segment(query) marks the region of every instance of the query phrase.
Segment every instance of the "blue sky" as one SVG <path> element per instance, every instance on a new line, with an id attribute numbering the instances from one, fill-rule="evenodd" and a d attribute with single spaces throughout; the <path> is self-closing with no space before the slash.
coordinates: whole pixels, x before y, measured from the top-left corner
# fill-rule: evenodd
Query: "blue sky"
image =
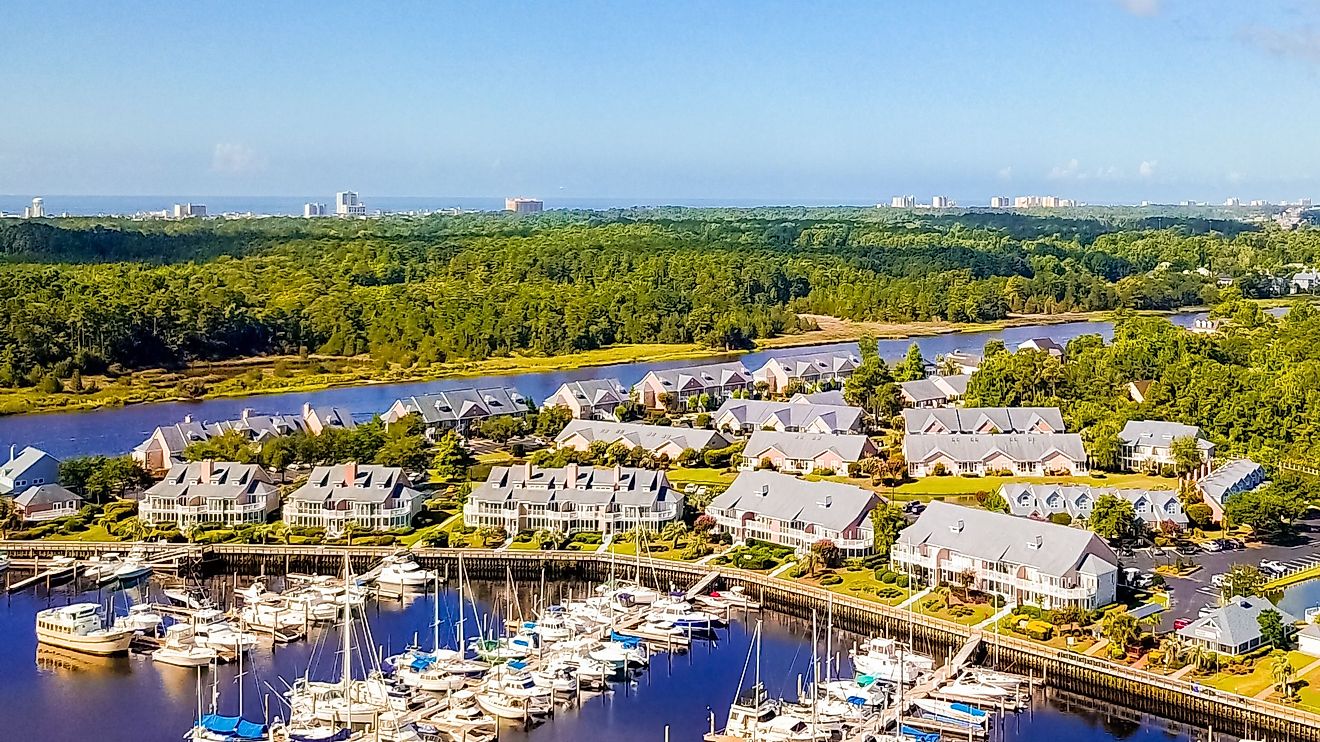
<path id="1" fill-rule="evenodd" d="M 0 193 L 284 195 L 326 193 L 343 188 L 387 195 L 699 198 L 886 200 L 894 193 L 944 193 L 969 203 L 996 194 L 1051 193 L 1093 201 L 1320 197 L 1320 3 L 1200 0 L 757 2 L 346 3 L 125 2 L 13 2 L 0 12 Z"/>

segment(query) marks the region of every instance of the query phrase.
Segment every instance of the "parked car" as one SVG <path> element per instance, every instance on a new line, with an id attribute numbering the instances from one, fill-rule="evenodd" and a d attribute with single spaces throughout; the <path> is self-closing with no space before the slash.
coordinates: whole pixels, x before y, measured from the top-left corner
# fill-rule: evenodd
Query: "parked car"
<path id="1" fill-rule="evenodd" d="M 1276 560 L 1262 560 L 1259 566 L 1261 571 L 1276 576 L 1284 574 L 1288 571 L 1286 566 Z"/>
<path id="2" fill-rule="evenodd" d="M 1197 547 L 1191 543 L 1180 543 L 1175 550 L 1178 554 L 1185 556 L 1190 556 L 1198 553 Z"/>
<path id="3" fill-rule="evenodd" d="M 1191 623 L 1191 619 L 1183 617 L 1185 618 L 1179 618 L 1174 620 L 1173 626 L 1175 631 L 1180 630 L 1185 627 Z"/>
<path id="4" fill-rule="evenodd" d="M 1204 552 L 1212 553 L 1219 552 L 1223 550 L 1222 544 L 1219 541 L 1211 539 L 1204 542 L 1199 546 Z"/>
<path id="5" fill-rule="evenodd" d="M 1217 588 L 1222 587 L 1227 577 L 1227 575 L 1223 573 L 1219 573 L 1212 576 L 1210 581 L 1212 586 Z"/>
<path id="6" fill-rule="evenodd" d="M 1156 575 L 1148 572 L 1137 576 L 1133 584 L 1139 588 L 1148 588 L 1154 586 L 1156 579 Z"/>
<path id="7" fill-rule="evenodd" d="M 1234 549 L 1245 549 L 1246 545 L 1244 540 L 1236 538 L 1224 539 Z"/>

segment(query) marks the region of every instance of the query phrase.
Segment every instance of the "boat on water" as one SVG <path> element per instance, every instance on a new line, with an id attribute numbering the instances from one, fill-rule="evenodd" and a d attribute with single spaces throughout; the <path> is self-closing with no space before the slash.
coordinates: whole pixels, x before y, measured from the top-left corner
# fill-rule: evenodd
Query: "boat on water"
<path id="1" fill-rule="evenodd" d="M 934 720 L 966 727 L 984 728 L 988 722 L 990 716 L 986 711 L 966 703 L 943 701 L 935 699 L 920 698 L 912 701 L 913 706 L 917 709 L 920 715 Z"/>
<path id="2" fill-rule="evenodd" d="M 240 717 L 230 717 L 212 713 L 201 717 L 187 738 L 193 742 L 266 742 L 273 739 L 272 730 L 264 724 L 249 721 Z"/>
<path id="3" fill-rule="evenodd" d="M 36 614 L 36 634 L 39 642 L 76 651 L 99 655 L 113 655 L 127 652 L 134 636 L 134 631 L 107 627 L 104 615 L 100 606 L 94 603 L 77 603 L 71 605 L 43 610 Z"/>
<path id="4" fill-rule="evenodd" d="M 219 609 L 206 609 L 194 613 L 191 624 L 195 642 L 200 646 L 235 652 L 248 651 L 259 644 L 256 634 L 236 629 Z"/>
<path id="5" fill-rule="evenodd" d="M 725 625 L 724 620 L 710 613 L 695 610 L 685 601 L 667 600 L 656 602 L 647 613 L 648 620 L 671 624 L 675 627 L 687 631 L 701 633 L 708 633 L 717 628 Z"/>
<path id="6" fill-rule="evenodd" d="M 407 551 L 401 551 L 384 558 L 373 580 L 379 585 L 398 588 L 424 588 L 436 580 L 438 576 L 436 572 L 423 569 Z"/>
<path id="7" fill-rule="evenodd" d="M 459 690 L 450 695 L 448 708 L 434 714 L 423 723 L 417 725 L 418 735 L 428 741 L 428 725 L 449 736 L 443 738 L 437 735 L 434 739 L 444 742 L 455 740 L 465 740 L 469 742 L 488 742 L 497 736 L 497 719 L 483 711 L 477 702 L 475 693 L 467 690 Z"/>
<path id="8" fill-rule="evenodd" d="M 128 630 L 140 635 L 156 636 L 160 631 L 164 619 L 156 610 L 154 606 L 147 604 L 137 604 L 129 607 L 126 615 L 115 617 L 114 628 Z"/>
<path id="9" fill-rule="evenodd" d="M 162 646 L 151 654 L 153 661 L 180 667 L 199 667 L 208 665 L 218 660 L 219 654 L 215 648 L 199 646 L 195 642 L 191 627 L 184 624 L 176 624 L 167 629 L 165 640 Z"/>
<path id="10" fill-rule="evenodd" d="M 753 610 L 757 610 L 761 607 L 759 603 L 746 596 L 742 586 L 736 586 L 727 591 L 711 591 L 708 596 L 698 596 L 697 600 L 705 599 L 716 602 L 714 604 Z"/>
<path id="11" fill-rule="evenodd" d="M 8 555 L 4 552 L 0 552 L 0 572 L 4 572 L 6 570 L 10 567 L 10 559 Z"/>
<path id="12" fill-rule="evenodd" d="M 1014 692 L 995 685 L 964 679 L 947 685 L 941 688 L 940 691 L 951 696 L 976 699 L 983 698 L 990 700 L 1003 700 L 1014 697 Z"/>
<path id="13" fill-rule="evenodd" d="M 540 636 L 533 633 L 520 633 L 514 636 L 494 639 L 472 639 L 468 648 L 484 661 L 494 664 L 515 660 L 522 660 L 538 652 L 542 645 Z"/>
<path id="14" fill-rule="evenodd" d="M 728 719 L 724 734 L 730 737 L 767 742 L 827 742 L 835 737 L 835 732 L 825 726 L 793 713 L 783 704 L 770 698 L 763 685 L 757 682 L 746 693 L 741 695 L 731 704 Z"/>
<path id="15" fill-rule="evenodd" d="M 547 715 L 553 710 L 552 690 L 538 686 L 524 664 L 515 661 L 492 669 L 476 694 L 476 701 L 482 710 L 499 718 L 515 720 L 524 720 Z"/>
<path id="16" fill-rule="evenodd" d="M 625 607 L 630 607 L 636 605 L 644 606 L 652 604 L 662 597 L 659 592 L 635 582 L 621 581 L 609 581 L 596 588 L 596 592 L 601 596 L 605 596 Z"/>

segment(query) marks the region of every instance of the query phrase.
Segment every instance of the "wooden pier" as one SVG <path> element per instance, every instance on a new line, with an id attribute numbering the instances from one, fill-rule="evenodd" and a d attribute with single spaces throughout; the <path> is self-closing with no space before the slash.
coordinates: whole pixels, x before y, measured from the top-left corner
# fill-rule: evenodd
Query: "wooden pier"
<path id="1" fill-rule="evenodd" d="M 594 580 L 633 574 L 660 585 L 689 588 L 707 580 L 707 587 L 722 589 L 741 587 L 744 594 L 779 613 L 805 619 L 831 611 L 836 629 L 863 635 L 887 635 L 910 640 L 913 650 L 938 657 L 962 647 L 979 632 L 968 626 L 757 572 L 643 557 L 625 565 L 595 553 L 470 549 L 413 549 L 418 564 L 443 574 L 455 574 L 460 552 L 469 578 L 503 580 L 509 575 L 521 580 L 548 578 Z M 1040 678 L 1050 688 L 1074 693 L 1195 726 L 1210 726 L 1241 738 L 1301 742 L 1320 742 L 1320 715 L 1282 704 L 1237 695 L 1013 637 L 985 633 L 966 659 L 973 664 L 985 655 L 997 657 L 999 669 Z M 223 573 L 268 574 L 299 571 L 341 575 L 346 556 L 355 571 L 366 572 L 395 547 L 368 547 L 220 544 L 191 546 L 175 557 L 180 573 L 213 574 Z M 0 541 L 0 549 L 15 559 L 48 558 L 59 555 L 85 559 L 109 551 L 124 551 L 129 545 L 121 543 Z M 178 544 L 145 544 L 149 554 L 182 549 Z"/>

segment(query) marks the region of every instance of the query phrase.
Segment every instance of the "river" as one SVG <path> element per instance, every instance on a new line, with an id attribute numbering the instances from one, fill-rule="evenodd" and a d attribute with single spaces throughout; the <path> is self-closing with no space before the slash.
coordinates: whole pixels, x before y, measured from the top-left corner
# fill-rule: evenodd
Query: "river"
<path id="1" fill-rule="evenodd" d="M 471 386 L 514 386 L 539 404 L 566 381 L 614 377 L 631 387 L 649 371 L 739 358 L 753 371 L 771 357 L 781 357 L 815 350 L 856 349 L 856 343 L 837 343 L 806 348 L 786 348 L 725 356 L 699 361 L 640 362 L 561 371 L 451 379 L 436 381 L 362 385 L 307 392 L 212 399 L 193 402 L 165 402 L 79 412 L 49 413 L 0 417 L 0 450 L 32 444 L 59 458 L 93 454 L 120 455 L 128 452 L 159 426 L 178 422 L 186 415 L 208 422 L 237 418 L 246 407 L 260 414 L 298 413 L 305 401 L 318 406 L 338 406 L 363 419 L 385 411 L 394 400 L 410 395 Z M 991 331 L 943 334 L 912 339 L 880 340 L 879 353 L 889 361 L 901 358 L 915 340 L 928 360 L 955 350 L 978 352 L 991 339 L 1002 339 L 1010 348 L 1032 337 L 1050 337 L 1062 343 L 1086 333 L 1112 337 L 1113 323 L 1080 321 L 1060 324 L 1023 326 Z M 1205 313 L 1182 313 L 1169 317 L 1177 325 L 1188 326 Z"/>
<path id="2" fill-rule="evenodd" d="M 122 612 L 126 597 L 93 592 L 76 596 L 57 589 L 53 599 L 24 592 L 0 604 L 0 739 L 45 742 L 95 740 L 99 742 L 176 742 L 190 728 L 198 710 L 198 671 L 158 665 L 144 655 L 102 660 L 37 647 L 32 628 L 36 610 L 76 600 L 113 601 Z M 763 618 L 761 677 L 772 694 L 794 694 L 799 675 L 809 673 L 812 650 L 810 625 L 768 612 L 740 616 L 712 642 L 698 644 L 689 654 L 656 655 L 650 668 L 628 682 L 616 682 L 607 693 L 586 698 L 579 707 L 558 712 L 552 720 L 529 731 L 505 726 L 500 739 L 515 742 L 579 742 L 583 740 L 662 742 L 666 725 L 674 742 L 699 740 L 708 727 L 707 712 L 714 711 L 721 725 L 743 673 L 755 620 Z M 1120 721 L 1085 703 L 1086 712 L 1064 711 L 1053 702 L 1041 701 L 1031 711 L 1008 717 L 991 739 L 1004 742 L 1062 738 L 1075 742 L 1173 742 L 1191 739 L 1184 728 L 1166 731 L 1160 721 L 1147 718 L 1141 723 Z M 314 629 L 310 640 L 278 648 L 258 648 L 244 667 L 244 705 L 248 718 L 261 719 L 263 702 L 278 716 L 280 682 L 307 674 L 313 679 L 332 680 L 339 678 L 336 628 Z M 425 595 L 405 602 L 385 601 L 367 607 L 372 643 L 388 653 L 401 649 L 419 632 L 428 646 L 432 611 L 431 597 Z M 237 665 L 218 668 L 219 711 L 230 714 L 238 713 Z M 452 637 L 458 599 L 454 590 L 445 590 L 441 601 L 442 633 Z M 496 602 L 504 606 L 502 585 L 477 585 L 479 612 L 486 614 Z M 850 671 L 842 645 L 853 640 L 839 634 L 833 647 L 844 656 L 843 671 Z M 552 600 L 568 588 L 580 595 L 585 586 L 550 586 Z M 203 670 L 202 695 L 209 705 L 211 677 Z M 524 585 L 520 599 L 529 606 L 534 588 Z M 818 649 L 823 655 L 826 647 L 823 637 Z"/>

